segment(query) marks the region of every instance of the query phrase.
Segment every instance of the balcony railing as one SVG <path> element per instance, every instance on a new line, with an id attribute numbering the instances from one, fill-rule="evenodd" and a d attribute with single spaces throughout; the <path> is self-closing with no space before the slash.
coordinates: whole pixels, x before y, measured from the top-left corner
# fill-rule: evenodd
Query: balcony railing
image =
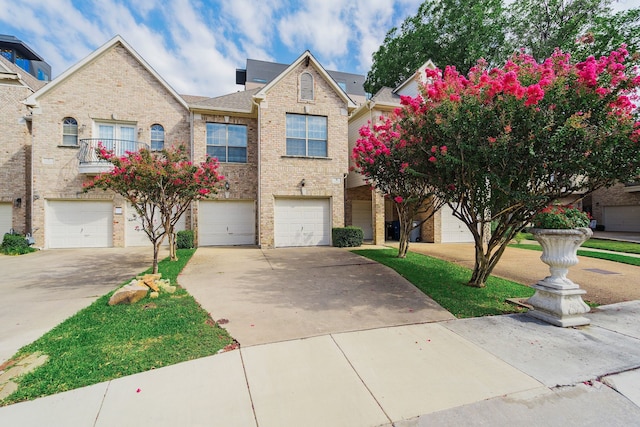
<path id="1" fill-rule="evenodd" d="M 79 165 L 79 172 L 87 174 L 97 174 L 109 171 L 112 167 L 111 163 L 107 161 L 99 159 L 96 151 L 100 145 L 109 151 L 113 151 L 116 156 L 122 156 L 129 152 L 134 152 L 144 148 L 149 149 L 148 144 L 136 141 L 116 139 L 100 138 L 80 139 L 80 149 L 78 153 Z"/>

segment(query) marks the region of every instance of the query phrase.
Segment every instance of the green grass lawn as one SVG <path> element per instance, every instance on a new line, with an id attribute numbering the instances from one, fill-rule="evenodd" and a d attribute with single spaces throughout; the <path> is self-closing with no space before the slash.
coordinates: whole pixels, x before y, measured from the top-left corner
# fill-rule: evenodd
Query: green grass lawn
<path id="1" fill-rule="evenodd" d="M 174 294 L 161 293 L 158 299 L 146 298 L 136 304 L 108 306 L 107 303 L 112 292 L 100 298 L 91 305 L 69 318 L 36 341 L 22 348 L 13 359 L 37 352 L 49 355 L 49 360 L 42 366 L 18 379 L 19 389 L 0 403 L 4 405 L 61 392 L 160 367 L 214 354 L 234 341 L 228 333 L 213 322 L 207 312 L 183 289 L 179 287 Z M 159 270 L 163 278 L 169 278 L 172 284 L 176 284 L 176 278 L 193 254 L 195 249 L 178 250 L 179 259 L 176 263 L 165 259 L 159 263 Z"/>
<path id="2" fill-rule="evenodd" d="M 527 298 L 533 295 L 534 289 L 508 280 L 490 276 L 485 288 L 474 288 L 466 285 L 471 276 L 471 270 L 446 261 L 415 253 L 409 252 L 404 260 L 396 257 L 397 249 L 369 249 L 367 250 L 356 250 L 352 252 L 368 258 L 392 268 L 456 317 L 462 318 L 522 312 L 521 308 L 505 301 L 508 298 Z"/>
<path id="3" fill-rule="evenodd" d="M 640 266 L 640 258 L 633 257 L 610 253 L 597 252 L 585 250 L 578 250 L 577 253 L 580 256 L 602 259 L 611 261 L 633 265 Z M 508 246 L 521 249 L 523 249 L 542 251 L 542 246 L 535 244 L 516 244 Z M 581 246 L 585 246 L 584 244 Z"/>

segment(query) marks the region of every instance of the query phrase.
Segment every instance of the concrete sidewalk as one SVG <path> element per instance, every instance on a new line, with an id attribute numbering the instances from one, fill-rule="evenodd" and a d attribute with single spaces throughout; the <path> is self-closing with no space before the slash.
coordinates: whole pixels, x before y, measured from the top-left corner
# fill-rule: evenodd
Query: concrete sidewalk
<path id="1" fill-rule="evenodd" d="M 403 426 L 505 425 L 509 424 L 563 426 L 638 425 L 640 413 L 640 300 L 606 307 L 589 315 L 593 325 L 566 329 L 546 325 L 523 315 L 501 316 L 402 326 L 334 334 L 254 346 L 167 367 L 28 402 L 0 408 L 0 424 L 8 426 L 250 426 Z"/>

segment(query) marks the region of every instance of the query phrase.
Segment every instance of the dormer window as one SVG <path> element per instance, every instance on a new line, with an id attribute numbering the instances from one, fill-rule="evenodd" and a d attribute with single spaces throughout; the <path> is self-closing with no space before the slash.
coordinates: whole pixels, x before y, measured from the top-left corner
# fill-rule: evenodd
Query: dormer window
<path id="1" fill-rule="evenodd" d="M 314 80 L 312 74 L 305 72 L 300 75 L 300 100 L 313 101 L 314 99 Z"/>

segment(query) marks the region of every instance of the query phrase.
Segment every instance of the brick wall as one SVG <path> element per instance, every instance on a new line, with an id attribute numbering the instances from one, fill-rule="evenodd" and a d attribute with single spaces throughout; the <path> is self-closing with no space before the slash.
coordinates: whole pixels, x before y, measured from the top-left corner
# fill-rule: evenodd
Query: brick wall
<path id="1" fill-rule="evenodd" d="M 15 231 L 23 234 L 27 232 L 27 223 L 29 212 L 29 161 L 31 144 L 28 129 L 30 125 L 24 118 L 28 111 L 22 101 L 33 93 L 28 87 L 21 85 L 0 83 L 0 137 L 2 142 L 0 146 L 0 203 L 12 204 L 12 227 Z M 0 230 L 0 242 L 2 234 L 9 230 Z M 16 199 L 20 199 L 20 208 L 16 203 Z"/>
<path id="2" fill-rule="evenodd" d="M 344 185 L 343 176 L 348 172 L 348 117 L 346 104 L 323 78 L 312 65 L 301 64 L 271 88 L 260 107 L 261 168 L 260 172 L 261 196 L 259 208 L 260 216 L 260 230 L 259 243 L 264 247 L 274 247 L 274 206 L 276 197 L 330 198 L 332 213 L 332 227 L 340 227 L 344 225 Z M 327 117 L 328 131 L 328 159 L 286 157 L 286 113 L 318 115 Z M 298 95 L 298 86 L 299 76 L 302 71 L 310 72 L 314 78 L 315 101 L 300 101 Z M 305 180 L 305 193 L 303 197 L 300 185 L 301 179 Z"/>
<path id="3" fill-rule="evenodd" d="M 34 197 L 33 222 L 37 246 L 47 246 L 44 239 L 45 201 L 51 199 L 78 199 L 93 198 L 113 200 L 113 195 L 97 190 L 89 195 L 82 194 L 82 183 L 90 178 L 78 172 L 78 148 L 62 146 L 62 124 L 65 117 L 73 117 L 78 121 L 79 139 L 97 137 L 95 122 L 116 122 L 135 126 L 138 130 L 137 137 L 140 142 L 150 143 L 150 127 L 154 124 L 161 124 L 165 130 L 165 146 L 183 144 L 190 145 L 189 112 L 119 43 L 85 65 L 38 99 L 39 107 L 33 113 L 33 143 Z M 124 227 L 118 216 L 114 216 L 113 246 L 124 246 Z M 113 207 L 122 206 L 122 201 L 116 199 Z"/>

